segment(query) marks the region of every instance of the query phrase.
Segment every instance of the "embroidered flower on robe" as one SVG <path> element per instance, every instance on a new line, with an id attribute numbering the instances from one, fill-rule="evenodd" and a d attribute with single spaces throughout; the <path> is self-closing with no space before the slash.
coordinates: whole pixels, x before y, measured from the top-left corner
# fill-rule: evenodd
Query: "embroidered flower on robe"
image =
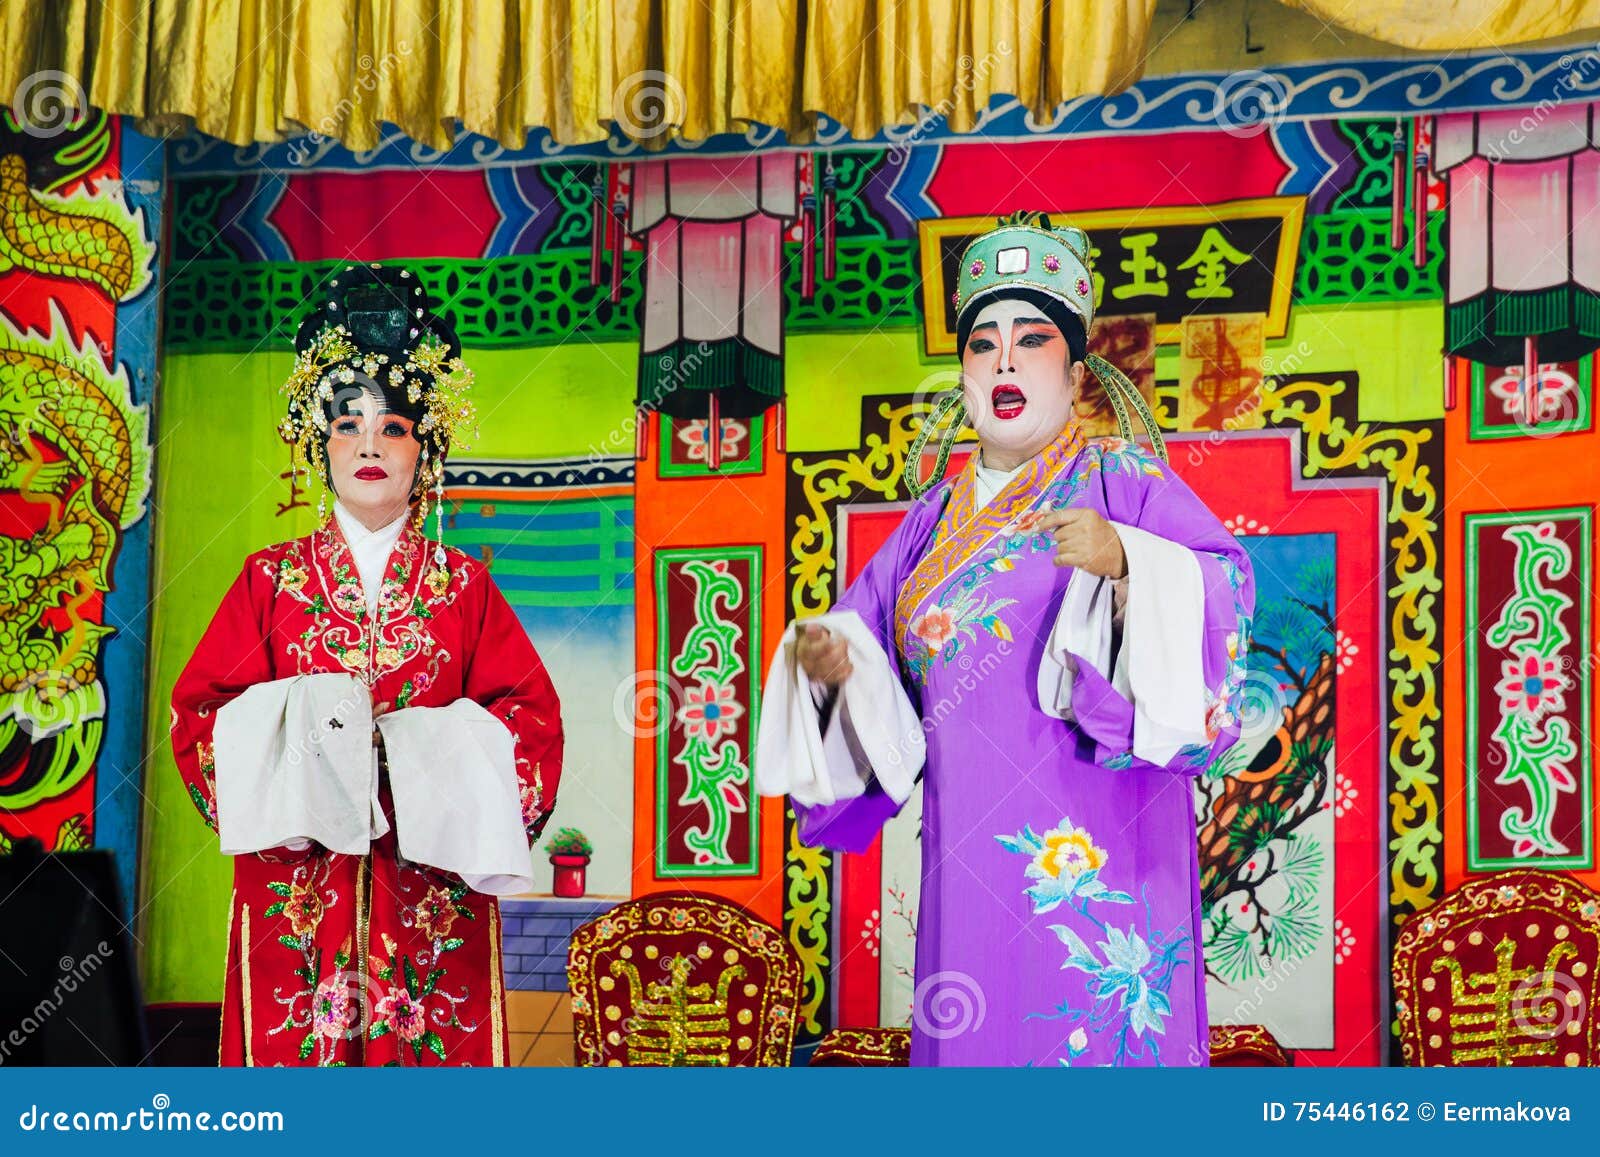
<path id="1" fill-rule="evenodd" d="M 314 887 L 298 883 L 291 886 L 288 897 L 284 901 L 283 914 L 289 919 L 292 931 L 297 936 L 303 936 L 315 931 L 324 914 L 324 904 L 320 895 Z"/>
<path id="2" fill-rule="evenodd" d="M 352 616 L 357 616 L 365 611 L 365 600 L 362 592 L 358 584 L 354 582 L 346 582 L 336 587 L 332 594 L 333 601 L 345 614 Z"/>
<path id="3" fill-rule="evenodd" d="M 426 1022 L 424 1010 L 421 1004 L 415 1001 L 404 988 L 390 988 L 390 992 L 377 1003 L 375 1013 L 380 1022 L 387 1024 L 392 1032 L 401 1040 L 409 1043 L 421 1037 L 426 1030 Z"/>
<path id="4" fill-rule="evenodd" d="M 278 590 L 292 594 L 300 592 L 303 588 L 309 576 L 307 571 L 303 567 L 295 566 L 291 560 L 285 557 L 280 564 L 278 579 Z"/>
<path id="5" fill-rule="evenodd" d="M 678 709 L 677 716 L 689 739 L 701 738 L 708 743 L 715 743 L 725 735 L 734 735 L 737 721 L 744 713 L 743 707 L 734 701 L 735 690 L 731 685 L 723 686 L 703 680 L 697 688 L 689 688 L 685 693 L 685 704 Z"/>
<path id="6" fill-rule="evenodd" d="M 961 653 L 966 642 L 977 642 L 983 634 L 1009 645 L 1015 636 L 1000 614 L 1017 600 L 992 598 L 981 590 L 984 579 L 980 577 L 975 587 L 959 589 L 947 604 L 931 607 L 907 626 L 910 637 L 919 638 L 928 644 L 928 650 L 920 655 L 907 646 L 906 667 L 914 679 L 923 680 L 935 659 L 948 663 Z M 978 563 L 985 576 L 994 569 L 1011 569 L 1009 558 L 1002 552 Z"/>
<path id="7" fill-rule="evenodd" d="M 432 941 L 447 937 L 457 917 L 455 905 L 448 889 L 433 885 L 415 909 L 418 929 Z"/>
<path id="8" fill-rule="evenodd" d="M 911 625 L 911 632 L 926 643 L 930 652 L 938 652 L 956 633 L 956 616 L 946 609 L 941 607 L 934 607 L 913 621 Z"/>
<path id="9" fill-rule="evenodd" d="M 428 573 L 426 581 L 427 585 L 436 597 L 442 597 L 448 589 L 451 579 L 450 573 L 446 568 L 438 567 Z"/>
<path id="10" fill-rule="evenodd" d="M 215 771 L 214 748 L 210 743 L 197 742 L 195 746 L 197 761 L 200 770 L 204 791 L 192 783 L 189 786 L 189 793 L 193 802 L 211 829 L 216 832 L 218 825 L 215 797 Z"/>
<path id="11" fill-rule="evenodd" d="M 1235 721 L 1234 714 L 1226 697 L 1219 697 L 1212 700 L 1207 707 L 1204 723 L 1208 740 L 1214 740 L 1219 733 Z"/>
<path id="12" fill-rule="evenodd" d="M 316 989 L 314 1004 L 313 1031 L 316 1036 L 328 1039 L 347 1038 L 352 1034 L 359 1016 L 359 1009 L 353 997 L 351 981 L 355 978 L 341 970 L 321 982 Z"/>
<path id="13" fill-rule="evenodd" d="M 1033 903 L 1034 914 L 1051 911 L 1066 901 L 1080 899 L 1131 904 L 1133 898 L 1124 892 L 1110 890 L 1098 877 L 1108 858 L 1105 849 L 1095 844 L 1090 833 L 1065 816 L 1059 825 L 1040 836 L 1027 824 L 1016 836 L 996 836 L 996 841 L 1009 850 L 1032 858 L 1024 873 L 1034 883 L 1023 890 Z"/>

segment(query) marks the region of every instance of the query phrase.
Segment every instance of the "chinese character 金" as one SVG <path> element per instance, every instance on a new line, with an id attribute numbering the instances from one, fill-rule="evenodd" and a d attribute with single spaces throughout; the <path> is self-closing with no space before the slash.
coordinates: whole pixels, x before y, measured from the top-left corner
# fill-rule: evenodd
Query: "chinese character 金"
<path id="1" fill-rule="evenodd" d="M 1206 228 L 1194 253 L 1177 267 L 1181 270 L 1195 268 L 1195 284 L 1186 292 L 1189 298 L 1231 298 L 1234 291 L 1225 284 L 1229 266 L 1243 265 L 1250 257 L 1229 244 L 1215 226 Z"/>

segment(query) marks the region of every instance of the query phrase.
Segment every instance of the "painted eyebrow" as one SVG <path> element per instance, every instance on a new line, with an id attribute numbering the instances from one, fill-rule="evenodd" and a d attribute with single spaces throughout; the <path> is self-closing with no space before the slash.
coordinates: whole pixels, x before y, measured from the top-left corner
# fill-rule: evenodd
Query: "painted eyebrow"
<path id="1" fill-rule="evenodd" d="M 1055 324 L 1048 319 L 1041 317 L 1014 318 L 1013 325 L 1048 325 Z M 975 333 L 981 330 L 992 329 L 998 331 L 998 322 L 991 321 L 975 325 L 972 332 Z"/>

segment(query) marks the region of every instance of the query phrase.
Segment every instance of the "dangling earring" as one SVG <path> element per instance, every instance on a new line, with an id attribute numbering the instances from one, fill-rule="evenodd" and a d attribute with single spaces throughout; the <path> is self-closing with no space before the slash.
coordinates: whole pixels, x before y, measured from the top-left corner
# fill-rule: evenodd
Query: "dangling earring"
<path id="1" fill-rule="evenodd" d="M 435 458 L 433 467 L 434 487 L 433 501 L 436 520 L 436 543 L 433 556 L 434 566 L 428 577 L 428 584 L 437 596 L 441 597 L 448 591 L 451 576 L 446 564 L 447 558 L 443 545 L 443 503 L 444 479 L 443 458 L 442 454 Z"/>
<path id="2" fill-rule="evenodd" d="M 429 472 L 427 447 L 423 446 L 421 461 L 414 484 L 414 494 L 417 499 L 417 505 L 413 520 L 414 527 L 420 535 L 425 535 L 428 505 L 426 478 Z"/>
<path id="3" fill-rule="evenodd" d="M 444 473 L 441 460 L 436 467 L 435 505 L 436 521 L 436 545 L 434 558 L 436 565 L 440 568 L 444 568 L 446 563 L 446 556 L 443 545 L 443 509 Z"/>

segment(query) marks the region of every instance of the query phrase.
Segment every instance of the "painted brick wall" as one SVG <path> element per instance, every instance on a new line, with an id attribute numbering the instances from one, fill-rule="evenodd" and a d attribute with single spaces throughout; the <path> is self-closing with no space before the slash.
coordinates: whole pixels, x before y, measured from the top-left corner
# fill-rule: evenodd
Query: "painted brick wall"
<path id="1" fill-rule="evenodd" d="M 574 929 L 611 909 L 618 902 L 614 899 L 542 900 L 504 900 L 501 904 L 505 983 L 512 990 L 567 991 L 566 971 L 568 947 Z"/>

